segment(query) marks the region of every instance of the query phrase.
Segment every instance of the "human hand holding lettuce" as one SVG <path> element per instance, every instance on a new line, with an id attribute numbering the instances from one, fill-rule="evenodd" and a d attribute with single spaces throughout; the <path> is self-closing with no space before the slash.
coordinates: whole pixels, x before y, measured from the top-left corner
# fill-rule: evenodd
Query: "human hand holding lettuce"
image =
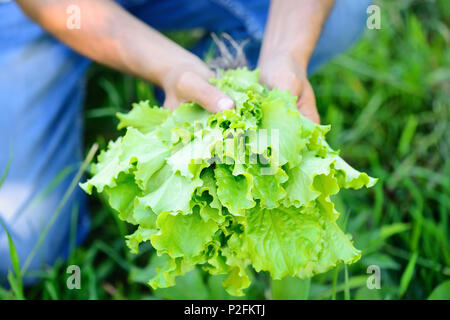
<path id="1" fill-rule="evenodd" d="M 307 70 L 309 61 L 319 37 L 324 23 L 333 5 L 334 0 L 319 0 L 309 1 L 287 0 L 272 0 L 258 64 L 261 71 L 261 81 L 271 88 L 277 88 L 281 90 L 289 90 L 291 94 L 298 97 L 297 106 L 302 114 L 316 123 L 320 123 L 320 118 L 317 109 L 313 89 L 307 77 Z"/>
<path id="2" fill-rule="evenodd" d="M 357 188 L 373 186 L 375 180 L 349 166 L 325 141 L 325 135 L 331 127 L 318 125 L 304 117 L 297 111 L 296 100 L 288 91 L 270 90 L 259 82 L 259 72 L 240 69 L 223 72 L 220 78 L 212 78 L 210 82 L 234 100 L 236 108 L 212 115 L 195 103 L 185 103 L 173 112 L 156 107 L 150 107 L 146 101 L 136 104 L 128 114 L 118 114 L 120 121 L 119 128 L 126 128 L 126 134 L 108 145 L 108 149 L 102 152 L 92 169 L 93 177 L 80 186 L 90 194 L 94 188 L 107 197 L 111 207 L 118 211 L 120 218 L 136 226 L 136 231 L 127 237 L 127 244 L 133 252 L 137 252 L 140 243 L 150 241 L 159 256 L 155 262 L 155 273 L 148 283 L 154 288 L 173 286 L 177 277 L 199 265 L 211 274 L 225 274 L 224 287 L 231 295 L 241 295 L 250 284 L 250 270 L 268 271 L 273 279 L 280 279 L 286 276 L 310 277 L 315 274 L 324 272 L 341 262 L 352 263 L 360 259 L 360 253 L 337 225 L 336 220 L 339 215 L 330 197 L 338 192 L 340 188 Z"/>

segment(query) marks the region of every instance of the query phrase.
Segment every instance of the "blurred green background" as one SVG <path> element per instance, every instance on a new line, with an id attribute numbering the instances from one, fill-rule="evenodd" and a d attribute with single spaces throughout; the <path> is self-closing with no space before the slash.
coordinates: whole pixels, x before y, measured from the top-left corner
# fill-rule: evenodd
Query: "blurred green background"
<path id="1" fill-rule="evenodd" d="M 338 223 L 352 236 L 356 247 L 363 251 L 362 259 L 351 266 L 340 265 L 336 269 L 308 280 L 288 279 L 273 282 L 266 273 L 254 274 L 253 284 L 246 292 L 246 299 L 416 299 L 438 298 L 450 299 L 450 251 L 449 244 L 450 182 L 450 28 L 450 0 L 393 0 L 375 1 L 381 8 L 381 30 L 365 30 L 362 40 L 349 51 L 331 61 L 311 78 L 323 123 L 333 125 L 328 137 L 331 146 L 341 150 L 341 155 L 356 168 L 380 179 L 374 189 L 354 191 L 343 190 L 334 200 L 341 215 Z M 154 270 L 148 265 L 154 252 L 148 244 L 143 246 L 139 255 L 130 254 L 123 237 L 132 231 L 131 227 L 119 220 L 103 200 L 91 198 L 92 232 L 82 246 L 73 250 L 68 261 L 61 261 L 42 273 L 43 280 L 23 293 L 25 299 L 230 299 L 222 288 L 220 276 L 210 276 L 197 269 L 178 279 L 176 287 L 154 291 L 145 284 Z M 116 112 L 128 110 L 132 102 L 148 99 L 154 101 L 153 88 L 143 81 L 95 65 L 89 70 L 85 113 L 86 123 L 85 141 L 87 150 L 95 141 L 103 148 L 109 140 L 118 136 Z M 80 290 L 68 290 L 66 286 L 66 267 L 72 264 L 80 266 L 82 277 Z M 368 290 L 366 283 L 369 276 L 367 267 L 375 264 L 381 269 L 381 289 Z M 190 46 L 201 31 L 175 33 L 168 35 L 185 46 Z M 21 297 L 22 289 L 0 289 L 0 299 Z"/>

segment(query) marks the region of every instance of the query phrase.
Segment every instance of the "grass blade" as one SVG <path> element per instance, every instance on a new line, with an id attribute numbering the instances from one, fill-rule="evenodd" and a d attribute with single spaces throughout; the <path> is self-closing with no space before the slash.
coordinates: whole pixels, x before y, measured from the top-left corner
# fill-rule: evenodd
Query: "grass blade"
<path id="1" fill-rule="evenodd" d="M 350 288 L 349 283 L 348 268 L 347 264 L 344 264 L 344 272 L 345 276 L 344 289 L 344 296 L 345 300 L 350 300 Z"/>
<path id="2" fill-rule="evenodd" d="M 62 209 L 72 193 L 81 178 L 83 173 L 94 156 L 98 148 L 98 144 L 95 143 L 91 148 L 77 173 L 73 179 L 70 185 L 57 207 L 54 213 L 46 227 L 41 233 L 39 238 L 35 246 L 31 252 L 28 256 L 22 268 L 21 273 L 23 275 L 25 274 L 38 250 L 43 243 L 47 235 L 54 223 L 57 219 Z"/>
<path id="3" fill-rule="evenodd" d="M 347 285 L 350 290 L 359 288 L 365 286 L 366 286 L 367 278 L 366 274 L 361 276 L 354 276 L 350 278 L 349 277 L 348 283 Z M 314 299 L 329 299 L 330 296 L 332 296 L 332 292 L 333 288 L 332 288 L 325 290 L 322 292 L 317 293 L 314 297 Z M 345 283 L 344 283 L 337 285 L 335 288 L 336 294 L 339 293 L 343 292 L 345 289 Z"/>
<path id="4" fill-rule="evenodd" d="M 23 284 L 21 275 L 20 270 L 20 262 L 14 243 L 10 234 L 6 226 L 0 218 L 0 223 L 4 229 L 7 235 L 10 254 L 11 262 L 13 267 L 14 275 L 10 270 L 7 277 L 12 289 L 14 293 L 18 299 L 22 300 L 24 299 L 23 288 Z"/>
<path id="5" fill-rule="evenodd" d="M 11 292 L 0 286 L 0 300 L 8 300 L 11 294 Z"/>
<path id="6" fill-rule="evenodd" d="M 51 300 L 58 300 L 58 296 L 56 290 L 54 286 L 50 281 L 46 281 L 45 284 L 45 289 L 49 296 Z"/>
<path id="7" fill-rule="evenodd" d="M 340 265 L 336 266 L 334 270 L 332 286 L 331 295 L 331 300 L 336 300 L 336 294 L 337 284 L 339 272 L 339 266 Z"/>
<path id="8" fill-rule="evenodd" d="M 286 277 L 281 280 L 273 280 L 273 278 L 271 282 L 272 300 L 307 300 L 309 297 L 310 286 L 311 282 L 311 278 L 305 279 L 301 279 L 294 277 Z"/>
<path id="9" fill-rule="evenodd" d="M 400 281 L 399 296 L 401 297 L 405 294 L 407 290 L 411 280 L 414 273 L 416 263 L 418 256 L 418 252 L 415 252 L 411 257 L 405 270 L 402 276 Z"/>
<path id="10" fill-rule="evenodd" d="M 11 271 L 9 271 L 7 277 L 7 279 L 15 296 L 16 299 L 20 300 L 24 300 L 23 287 L 18 278 L 17 279 Z"/>
<path id="11" fill-rule="evenodd" d="M 450 280 L 448 280 L 442 283 L 434 289 L 428 298 L 428 300 L 450 300 Z"/>
<path id="12" fill-rule="evenodd" d="M 11 148 L 9 159 L 6 167 L 0 179 L 0 188 L 1 188 L 9 172 L 13 157 L 13 153 Z"/>
<path id="13" fill-rule="evenodd" d="M 72 261 L 74 255 L 76 243 L 77 235 L 78 218 L 79 212 L 78 204 L 75 204 L 72 209 L 71 216 L 70 232 L 69 241 L 69 256 L 68 261 Z"/>

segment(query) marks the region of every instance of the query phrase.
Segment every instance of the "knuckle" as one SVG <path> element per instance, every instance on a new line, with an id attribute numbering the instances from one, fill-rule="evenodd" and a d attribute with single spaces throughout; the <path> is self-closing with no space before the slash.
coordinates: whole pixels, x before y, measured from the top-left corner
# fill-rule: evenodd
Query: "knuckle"
<path id="1" fill-rule="evenodd" d="M 180 74 L 176 82 L 175 89 L 176 87 L 176 92 L 180 93 L 188 90 L 195 80 L 196 77 L 194 72 L 189 71 L 185 71 Z"/>

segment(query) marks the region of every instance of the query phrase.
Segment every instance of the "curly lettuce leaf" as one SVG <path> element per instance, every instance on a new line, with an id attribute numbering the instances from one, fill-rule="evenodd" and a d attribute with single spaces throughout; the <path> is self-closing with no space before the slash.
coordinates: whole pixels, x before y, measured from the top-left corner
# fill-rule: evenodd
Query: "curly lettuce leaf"
<path id="1" fill-rule="evenodd" d="M 202 183 L 200 179 L 191 180 L 178 173 L 174 173 L 171 167 L 167 164 L 153 175 L 149 181 L 146 190 L 147 194 L 143 196 L 139 199 L 142 203 L 151 208 L 158 215 L 163 212 L 178 212 L 187 213 L 191 211 L 190 205 L 190 201 L 194 192 Z"/>
<path id="2" fill-rule="evenodd" d="M 158 233 L 152 236 L 151 243 L 155 249 L 162 253 L 166 253 L 173 258 L 183 257 L 187 261 L 195 262 L 203 257 L 199 257 L 213 235 L 218 229 L 218 224 L 211 220 L 204 221 L 198 212 L 195 211 L 191 214 L 185 215 L 179 214 L 175 215 L 165 212 L 159 215 L 156 222 L 159 229 Z"/>
<path id="3" fill-rule="evenodd" d="M 294 276 L 309 277 L 320 272 L 324 272 L 341 261 L 348 263 L 358 260 L 361 253 L 354 248 L 350 241 L 334 223 L 329 221 L 315 212 L 307 212 L 293 208 L 280 207 L 276 209 L 253 209 L 248 212 L 247 223 L 245 232 L 246 246 L 253 265 L 256 271 L 269 271 L 273 279 L 280 279 L 286 276 Z"/>
<path id="4" fill-rule="evenodd" d="M 255 204 L 252 194 L 253 177 L 249 174 L 245 173 L 235 176 L 233 174 L 230 170 L 223 165 L 218 165 L 214 171 L 217 182 L 217 191 L 218 197 L 223 206 L 227 208 L 230 213 L 234 215 L 244 215 L 246 209 L 252 208 Z"/>
<path id="5" fill-rule="evenodd" d="M 98 157 L 96 164 L 92 165 L 91 172 L 95 175 L 85 183 L 81 183 L 80 186 L 83 190 L 89 194 L 91 194 L 94 187 L 96 188 L 97 192 L 101 193 L 105 187 L 112 187 L 116 186 L 116 181 L 120 173 L 127 172 L 131 169 L 131 164 L 119 161 L 119 157 L 122 152 L 122 137 L 119 137 L 116 141 L 112 141 L 108 144 L 108 148 L 102 151 Z"/>
<path id="6" fill-rule="evenodd" d="M 118 125 L 119 130 L 123 128 L 131 127 L 137 129 L 143 133 L 147 133 L 154 130 L 158 126 L 162 124 L 168 117 L 170 115 L 170 111 L 156 106 L 150 108 L 149 101 L 144 101 L 133 104 L 133 109 L 129 112 L 125 114 L 123 113 L 117 113 L 117 117 L 118 117 L 120 121 Z"/>

